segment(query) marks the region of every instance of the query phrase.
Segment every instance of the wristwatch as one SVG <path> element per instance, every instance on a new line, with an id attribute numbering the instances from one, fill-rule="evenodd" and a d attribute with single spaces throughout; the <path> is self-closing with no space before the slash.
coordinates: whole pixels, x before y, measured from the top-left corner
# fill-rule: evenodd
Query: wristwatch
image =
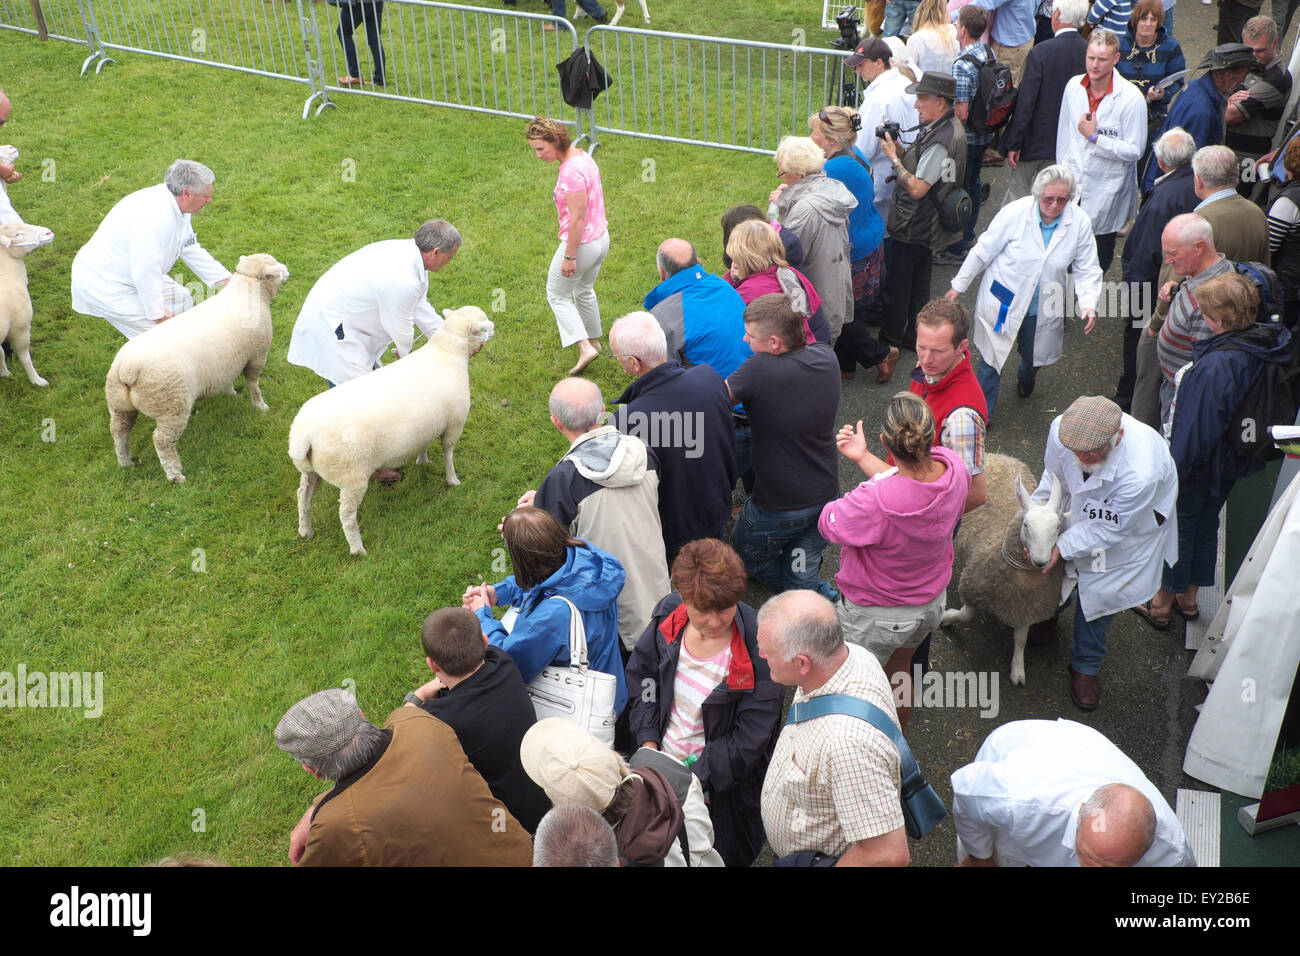
<path id="1" fill-rule="evenodd" d="M 570 261 L 576 261 L 576 256 L 572 256 L 566 255 L 565 254 L 564 259 Z"/>
<path id="2" fill-rule="evenodd" d="M 409 703 L 421 708 L 425 701 L 418 697 L 414 691 L 407 693 L 404 699 L 404 703 Z"/>

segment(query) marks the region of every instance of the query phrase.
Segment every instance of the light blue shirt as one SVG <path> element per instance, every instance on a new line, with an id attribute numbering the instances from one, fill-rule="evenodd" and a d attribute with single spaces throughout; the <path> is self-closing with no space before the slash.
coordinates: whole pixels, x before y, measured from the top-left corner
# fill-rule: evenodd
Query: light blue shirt
<path id="1" fill-rule="evenodd" d="M 990 39 L 1003 46 L 1014 47 L 1030 42 L 1034 38 L 1036 30 L 1035 14 L 1038 0 L 972 0 L 973 4 L 989 11 L 998 10 L 999 14 L 995 17 Z"/>
<path id="2" fill-rule="evenodd" d="M 1050 245 L 1051 238 L 1061 219 L 1060 215 L 1051 223 L 1043 222 L 1041 206 L 1037 211 L 1038 220 L 1043 241 L 1045 248 Z M 1039 291 L 1037 287 L 1027 311 L 1026 316 L 1037 316 Z"/>
<path id="3" fill-rule="evenodd" d="M 1196 206 L 1193 211 L 1198 212 L 1206 206 L 1220 199 L 1236 194 L 1235 188 L 1229 187 L 1220 190 L 1207 197 Z"/>

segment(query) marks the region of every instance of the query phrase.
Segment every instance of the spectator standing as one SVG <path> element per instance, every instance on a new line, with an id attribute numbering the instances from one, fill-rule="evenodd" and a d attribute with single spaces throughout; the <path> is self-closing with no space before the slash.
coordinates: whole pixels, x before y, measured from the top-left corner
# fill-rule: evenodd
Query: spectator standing
<path id="1" fill-rule="evenodd" d="M 1035 14 L 1038 7 L 1038 0 L 970 0 L 976 5 L 995 13 L 991 30 L 993 51 L 999 61 L 1007 65 L 1012 72 L 1015 85 L 1019 86 L 1024 74 L 1026 59 L 1033 44 L 1036 31 Z"/>
<path id="2" fill-rule="evenodd" d="M 1121 55 L 1117 70 L 1142 93 L 1147 103 L 1148 145 L 1138 164 L 1139 182 L 1149 163 L 1153 145 L 1164 125 L 1169 105 L 1186 84 L 1180 78 L 1164 90 L 1158 87 L 1166 78 L 1187 69 L 1181 47 L 1161 23 L 1164 15 L 1159 0 L 1142 0 L 1134 5 L 1127 28 L 1119 32 Z"/>
<path id="3" fill-rule="evenodd" d="M 1258 261 L 1268 265 L 1269 256 L 1267 217 L 1260 208 L 1236 192 L 1241 168 L 1233 151 L 1228 146 L 1209 146 L 1199 149 L 1193 159 L 1194 188 L 1200 201 L 1194 211 L 1207 220 L 1213 230 L 1216 248 L 1233 261 Z"/>
<path id="4" fill-rule="evenodd" d="M 912 21 L 919 4 L 919 0 L 885 0 L 884 15 L 880 30 L 881 36 L 894 36 L 902 38 L 906 38 L 912 30 Z"/>
<path id="5" fill-rule="evenodd" d="M 1271 149 L 1291 91 L 1292 79 L 1281 53 L 1276 25 L 1270 17 L 1258 16 L 1246 22 L 1242 41 L 1251 48 L 1256 63 L 1244 79 L 1244 89 L 1230 93 L 1225 118 L 1226 128 L 1224 144 L 1236 152 L 1239 161 L 1256 159 Z M 1237 188 L 1245 196 L 1249 196 L 1255 185 L 1242 179 Z"/>
<path id="6" fill-rule="evenodd" d="M 1257 15 L 1263 4 L 1263 0 L 1218 0 L 1219 15 L 1217 43 L 1242 43 L 1245 24 L 1253 17 Z"/>
<path id="7" fill-rule="evenodd" d="M 1122 36 L 1128 26 L 1135 0 L 1095 0 L 1088 15 L 1088 23 L 1099 29 L 1105 29 Z"/>
<path id="8" fill-rule="evenodd" d="M 913 28 L 906 45 L 909 60 L 921 71 L 937 70 L 951 74 L 953 62 L 958 53 L 959 44 L 956 30 L 949 16 L 947 0 L 920 0 L 913 18 Z"/>
<path id="9" fill-rule="evenodd" d="M 972 105 L 979 93 L 979 68 L 992 57 L 992 52 L 979 39 L 987 28 L 987 14 L 982 8 L 969 4 L 959 10 L 957 32 L 960 49 L 952 68 L 956 92 L 954 115 L 962 122 L 967 145 L 964 186 L 971 200 L 971 212 L 962 236 L 934 260 L 943 265 L 957 265 L 974 243 L 982 199 L 981 172 L 984 150 L 994 139 L 994 133 L 977 133 L 970 125 Z"/>
<path id="10" fill-rule="evenodd" d="M 1057 161 L 1072 168 L 1079 186 L 1080 204 L 1090 218 L 1097 244 L 1098 262 L 1104 274 L 1111 264 L 1118 230 L 1137 215 L 1136 165 L 1146 146 L 1147 127 L 1145 99 L 1137 89 L 1115 70 L 1120 55 L 1117 35 L 1100 28 L 1090 36 L 1086 57 L 1086 73 L 1067 82 L 1057 127 Z"/>
<path id="11" fill-rule="evenodd" d="M 1033 181 L 1042 169 L 1056 162 L 1056 122 L 1067 83 L 1087 69 L 1085 56 L 1088 44 L 1078 31 L 1088 13 L 1088 0 L 1053 0 L 1051 11 L 1052 38 L 1035 44 L 1028 56 L 1013 115 L 1001 137 L 1000 148 L 1005 151 L 1011 172 L 1011 181 L 1002 205 L 1030 194 Z"/>
<path id="12" fill-rule="evenodd" d="M 1283 159 L 1289 178 L 1268 210 L 1268 219 L 1270 260 L 1282 286 L 1284 297 L 1284 319 L 1286 327 L 1294 332 L 1300 319 L 1300 177 L 1300 140 L 1292 140 L 1286 148 Z"/>
<path id="13" fill-rule="evenodd" d="M 0 146 L 0 226 L 13 222 L 23 221 L 14 208 L 8 194 L 8 186 L 20 181 L 23 176 L 14 168 L 19 154 L 15 146 Z M 12 103 L 4 91 L 0 88 L 0 127 L 4 126 L 10 119 L 12 111 Z"/>
<path id="14" fill-rule="evenodd" d="M 866 87 L 859 112 L 862 124 L 856 146 L 871 165 L 876 209 L 882 220 L 887 223 L 895 190 L 890 157 L 881 149 L 882 140 L 876 136 L 876 130 L 888 122 L 898 123 L 901 130 L 907 130 L 903 140 L 909 143 L 920 124 L 915 108 L 915 95 L 907 92 L 908 86 L 916 81 L 916 76 L 904 55 L 900 56 L 887 41 L 874 37 L 863 41 L 845 61 L 845 65 L 853 69 Z"/>
<path id="15" fill-rule="evenodd" d="M 338 79 L 339 85 L 346 87 L 359 87 L 365 84 L 361 74 L 358 56 L 353 35 L 358 25 L 364 25 L 367 43 L 372 56 L 372 70 L 373 85 L 380 88 L 385 87 L 385 59 L 382 41 L 383 0 L 334 0 L 339 9 L 339 25 L 336 32 L 343 48 L 348 74 Z"/>

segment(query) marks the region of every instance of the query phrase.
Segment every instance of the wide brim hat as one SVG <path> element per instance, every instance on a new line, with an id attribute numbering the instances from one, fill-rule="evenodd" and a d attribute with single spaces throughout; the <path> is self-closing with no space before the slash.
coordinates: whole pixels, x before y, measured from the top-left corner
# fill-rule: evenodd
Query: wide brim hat
<path id="1" fill-rule="evenodd" d="M 956 89 L 955 78 L 950 74 L 932 70 L 924 73 L 918 81 L 908 86 L 905 91 L 908 95 L 923 94 L 929 94 L 939 96 L 952 101 L 956 100 Z"/>
<path id="2" fill-rule="evenodd" d="M 1243 43 L 1229 43 L 1219 45 L 1209 52 L 1201 64 L 1201 69 L 1230 69 L 1244 66 L 1251 67 L 1258 65 L 1251 47 Z"/>

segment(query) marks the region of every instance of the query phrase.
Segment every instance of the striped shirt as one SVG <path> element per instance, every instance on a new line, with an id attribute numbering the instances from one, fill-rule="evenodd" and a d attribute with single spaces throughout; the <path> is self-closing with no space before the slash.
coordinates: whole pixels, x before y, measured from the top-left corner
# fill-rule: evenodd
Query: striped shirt
<path id="1" fill-rule="evenodd" d="M 1192 277 L 1185 279 L 1175 294 L 1170 306 L 1167 320 L 1161 325 L 1157 341 L 1157 352 L 1159 364 L 1165 380 L 1172 385 L 1176 374 L 1182 366 L 1191 361 L 1194 343 L 1212 335 L 1206 325 L 1195 298 L 1195 289 L 1202 283 L 1215 276 L 1231 273 L 1234 269 L 1233 263 L 1221 257 L 1218 262 Z"/>
<path id="2" fill-rule="evenodd" d="M 710 659 L 698 659 L 689 653 L 683 636 L 673 689 L 673 702 L 662 742 L 662 751 L 683 761 L 702 752 L 706 744 L 702 710 L 702 705 L 718 686 L 726 680 L 731 661 L 731 647 L 729 643 Z"/>
<path id="3" fill-rule="evenodd" d="M 1269 247 L 1270 254 L 1274 258 L 1284 243 L 1300 241 L 1300 208 L 1287 196 L 1279 196 L 1268 211 Z"/>
<path id="4" fill-rule="evenodd" d="M 1093 3 L 1087 18 L 1088 22 L 1113 32 L 1118 36 L 1123 36 L 1127 30 L 1135 0 L 1097 0 Z"/>

